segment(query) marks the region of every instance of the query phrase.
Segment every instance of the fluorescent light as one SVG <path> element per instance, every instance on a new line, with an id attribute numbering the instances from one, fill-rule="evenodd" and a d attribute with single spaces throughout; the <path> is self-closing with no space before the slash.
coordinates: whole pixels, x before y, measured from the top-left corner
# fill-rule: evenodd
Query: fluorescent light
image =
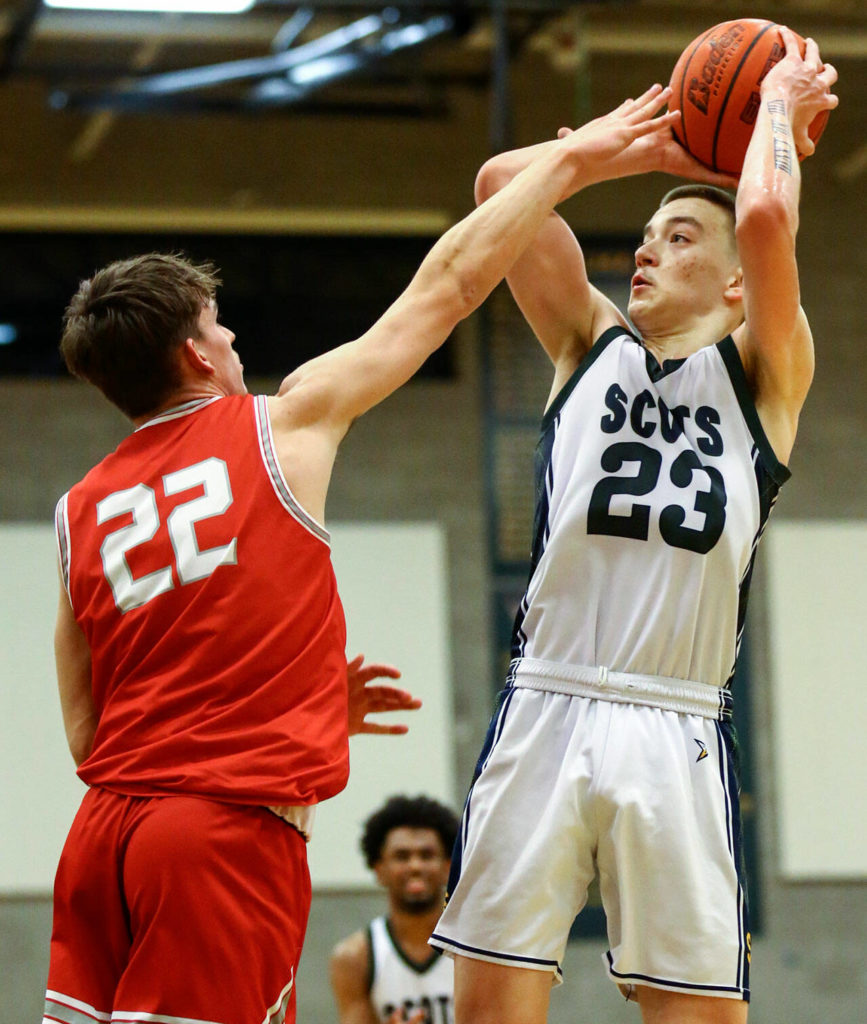
<path id="1" fill-rule="evenodd" d="M 51 8 L 111 11 L 222 14 L 241 13 L 250 9 L 257 0 L 44 0 L 45 5 Z"/>
<path id="2" fill-rule="evenodd" d="M 7 345 L 12 343 L 17 339 L 18 335 L 17 329 L 13 324 L 7 323 L 0 323 L 0 345 Z"/>

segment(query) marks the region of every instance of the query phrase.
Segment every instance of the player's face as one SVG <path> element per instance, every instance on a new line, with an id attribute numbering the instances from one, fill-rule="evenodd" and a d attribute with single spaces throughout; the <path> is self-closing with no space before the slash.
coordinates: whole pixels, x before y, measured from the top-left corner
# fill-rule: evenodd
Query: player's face
<path id="1" fill-rule="evenodd" d="M 387 835 L 380 859 L 375 868 L 377 878 L 387 891 L 392 902 L 400 909 L 410 913 L 423 913 L 441 905 L 449 871 L 449 854 L 444 849 L 438 833 L 433 829 L 409 827 L 399 827 L 391 830 Z"/>
<path id="2" fill-rule="evenodd" d="M 219 322 L 218 311 L 215 303 L 211 302 L 201 310 L 198 322 L 198 336 L 195 340 L 197 346 L 209 360 L 216 370 L 216 383 L 229 395 L 242 395 L 248 393 L 243 378 L 243 366 L 237 353 L 233 347 L 235 334 Z"/>
<path id="3" fill-rule="evenodd" d="M 730 288 L 739 278 L 737 255 L 727 212 L 709 201 L 695 197 L 686 197 L 672 201 L 657 211 L 645 229 L 644 241 L 635 253 L 636 271 L 633 277 L 628 310 L 630 318 L 640 333 L 660 333 L 687 330 L 703 317 L 728 305 L 731 298 Z"/>

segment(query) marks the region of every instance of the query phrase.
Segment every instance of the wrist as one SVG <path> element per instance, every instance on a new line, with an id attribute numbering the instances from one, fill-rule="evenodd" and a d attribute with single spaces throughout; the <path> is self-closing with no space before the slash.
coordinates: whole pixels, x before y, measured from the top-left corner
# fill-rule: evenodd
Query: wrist
<path id="1" fill-rule="evenodd" d="M 789 108 L 790 98 L 788 90 L 780 84 L 772 82 L 768 83 L 767 79 L 760 85 L 760 95 L 762 103 L 775 102 L 782 102 L 787 113 Z"/>

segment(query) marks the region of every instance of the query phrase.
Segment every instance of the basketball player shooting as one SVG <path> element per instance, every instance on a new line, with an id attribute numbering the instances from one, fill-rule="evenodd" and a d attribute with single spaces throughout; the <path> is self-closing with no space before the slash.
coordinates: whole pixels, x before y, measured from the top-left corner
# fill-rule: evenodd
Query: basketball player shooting
<path id="1" fill-rule="evenodd" d="M 558 142 L 437 242 L 402 295 L 364 335 L 299 367 L 286 377 L 275 396 L 248 396 L 232 331 L 219 321 L 213 268 L 154 253 L 110 265 L 82 284 L 67 310 L 61 347 L 70 370 L 99 387 L 137 429 L 59 501 L 57 513 L 61 582 L 55 644 L 61 703 L 69 745 L 87 789 L 61 856 L 54 891 L 54 922 L 44 1020 L 56 1024 L 117 1020 L 268 1024 L 295 1021 L 295 979 L 311 897 L 305 845 L 314 805 L 342 790 L 348 778 L 348 732 L 365 729 L 366 711 L 382 707 L 365 673 L 391 674 L 354 661 L 347 679 L 344 620 L 331 563 L 324 507 L 337 450 L 352 422 L 403 384 L 508 272 L 558 202 L 590 183 L 640 139 L 667 140 L 672 121 L 657 95 L 630 102 Z"/>
<path id="2" fill-rule="evenodd" d="M 807 126 L 838 101 L 829 91 L 838 77 L 810 39 L 801 58 L 792 32 L 782 30 L 786 54 L 761 83 L 760 107 L 734 199 L 676 145 L 641 140 L 597 167 L 596 181 L 660 168 L 698 180 L 669 192 L 648 222 L 635 258 L 627 318 L 588 281 L 580 246 L 564 221 L 553 213 L 506 277 L 517 302 L 554 366 L 554 377 L 537 452 L 537 509 L 531 575 L 513 630 L 513 660 L 468 799 L 449 885 L 449 901 L 430 941 L 455 957 L 456 1024 L 543 1024 L 573 919 L 586 903 L 588 884 L 598 874 L 610 945 L 604 959 L 610 978 L 639 1005 L 645 1024 L 743 1024 L 748 1017 L 750 940 L 741 852 L 730 682 L 735 665 L 755 547 L 782 484 L 814 366 L 812 336 L 800 302 L 795 250 L 800 184 L 799 155 L 814 152 Z M 477 199 L 487 200 L 557 141 L 493 157 L 478 174 Z"/>

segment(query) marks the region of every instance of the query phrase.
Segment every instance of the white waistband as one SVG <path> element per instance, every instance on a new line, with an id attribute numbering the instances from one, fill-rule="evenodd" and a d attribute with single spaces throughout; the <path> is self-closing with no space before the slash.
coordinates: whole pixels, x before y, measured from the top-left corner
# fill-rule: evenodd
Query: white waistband
<path id="1" fill-rule="evenodd" d="M 283 819 L 300 833 L 307 843 L 311 840 L 315 816 L 316 804 L 311 805 L 299 806 L 288 805 L 268 806 L 267 809 Z"/>
<path id="2" fill-rule="evenodd" d="M 512 661 L 509 676 L 509 686 L 552 692 L 603 700 L 651 706 L 684 714 L 693 714 L 717 720 L 726 720 L 732 717 L 733 700 L 729 690 L 700 682 L 669 677 L 617 672 L 602 666 L 578 666 L 527 658 L 519 658 Z"/>

